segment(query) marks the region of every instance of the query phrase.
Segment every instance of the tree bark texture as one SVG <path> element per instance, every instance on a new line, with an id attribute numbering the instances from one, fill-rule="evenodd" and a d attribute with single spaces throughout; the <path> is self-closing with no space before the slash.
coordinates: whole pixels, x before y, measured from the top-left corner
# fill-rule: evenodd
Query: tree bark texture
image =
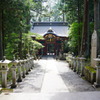
<path id="1" fill-rule="evenodd" d="M 94 30 L 96 30 L 98 39 L 97 40 L 97 55 L 100 55 L 100 0 L 94 0 Z"/>
<path id="2" fill-rule="evenodd" d="M 84 10 L 83 23 L 83 27 L 82 34 L 81 47 L 81 53 L 79 54 L 87 56 L 86 55 L 86 51 L 87 47 L 86 49 L 87 45 L 87 41 L 88 29 L 88 22 L 89 8 L 89 0 L 84 0 Z"/>
<path id="3" fill-rule="evenodd" d="M 3 15 L 3 12 L 1 8 L 0 10 L 0 60 L 2 60 L 3 56 L 3 44 L 2 40 L 3 42 L 2 38 L 3 40 L 2 34 L 3 34 L 2 30 L 2 26 L 3 18 L 2 19 Z"/>

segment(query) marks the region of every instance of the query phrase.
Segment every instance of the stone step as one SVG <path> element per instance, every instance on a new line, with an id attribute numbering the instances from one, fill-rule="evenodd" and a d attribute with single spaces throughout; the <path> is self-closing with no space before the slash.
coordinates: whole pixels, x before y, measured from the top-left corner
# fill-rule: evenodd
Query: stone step
<path id="1" fill-rule="evenodd" d="M 0 94 L 0 100 L 100 100 L 100 92 L 79 92 L 75 93 L 77 92 L 72 93 L 64 92 L 58 92 L 54 93 L 48 93 L 50 94 L 46 93 L 7 93 L 9 94 L 5 93 Z"/>

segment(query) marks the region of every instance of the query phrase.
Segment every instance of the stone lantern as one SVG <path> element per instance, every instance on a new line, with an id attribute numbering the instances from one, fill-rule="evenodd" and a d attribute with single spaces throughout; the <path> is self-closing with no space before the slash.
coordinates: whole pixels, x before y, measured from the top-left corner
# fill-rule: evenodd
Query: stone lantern
<path id="1" fill-rule="evenodd" d="M 11 61 L 6 59 L 6 57 L 4 57 L 4 59 L 0 61 L 0 69 L 2 73 L 2 87 L 5 88 L 7 87 L 7 72 L 9 68 L 8 69 L 8 65 Z"/>
<path id="2" fill-rule="evenodd" d="M 14 60 L 10 63 L 12 63 L 11 71 L 12 69 L 12 83 L 11 88 L 16 88 L 17 84 L 16 86 L 16 71 L 17 65 L 19 62 L 17 59 L 16 61 L 14 56 Z"/>
<path id="3" fill-rule="evenodd" d="M 96 82 L 94 84 L 95 87 L 100 87 L 100 55 L 98 55 L 98 58 L 94 59 L 96 62 Z"/>

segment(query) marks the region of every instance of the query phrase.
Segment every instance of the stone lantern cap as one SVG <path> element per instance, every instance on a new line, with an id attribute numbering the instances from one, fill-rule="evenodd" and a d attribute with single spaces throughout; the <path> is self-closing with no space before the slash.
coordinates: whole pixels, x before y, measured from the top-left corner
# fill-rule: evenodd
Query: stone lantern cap
<path id="1" fill-rule="evenodd" d="M 81 57 L 76 57 L 77 60 L 81 59 L 79 58 Z"/>
<path id="2" fill-rule="evenodd" d="M 14 58 L 11 63 L 12 63 L 13 66 L 16 66 L 19 62 L 19 60 L 15 60 L 15 56 Z"/>
<path id="3" fill-rule="evenodd" d="M 24 60 L 19 60 L 18 64 L 20 65 L 24 63 Z"/>
<path id="4" fill-rule="evenodd" d="M 80 57 L 80 60 L 86 60 L 86 58 L 84 57 Z"/>
<path id="5" fill-rule="evenodd" d="M 25 59 L 22 61 L 27 62 L 27 60 Z"/>
<path id="6" fill-rule="evenodd" d="M 4 57 L 4 59 L 0 61 L 0 69 L 8 69 L 8 64 L 12 62 L 11 61 L 6 59 L 6 57 Z"/>
<path id="7" fill-rule="evenodd" d="M 73 57 L 73 59 L 76 59 L 76 57 Z"/>
<path id="8" fill-rule="evenodd" d="M 94 59 L 96 62 L 100 62 L 100 55 L 97 56 L 99 57 Z"/>
<path id="9" fill-rule="evenodd" d="M 15 66 L 20 62 L 18 60 L 14 60 L 10 63 L 13 63 L 11 64 Z"/>
<path id="10" fill-rule="evenodd" d="M 23 60 L 19 60 L 20 63 L 23 63 L 25 61 Z"/>
<path id="11" fill-rule="evenodd" d="M 11 61 L 6 59 L 6 57 L 4 57 L 4 59 L 0 61 L 0 65 L 9 65 L 7 64 L 11 63 Z"/>
<path id="12" fill-rule="evenodd" d="M 100 55 L 97 56 L 99 57 L 94 59 L 96 62 L 96 67 L 99 67 L 100 69 Z"/>
<path id="13" fill-rule="evenodd" d="M 94 60 L 98 62 L 100 62 L 100 58 L 95 58 Z"/>

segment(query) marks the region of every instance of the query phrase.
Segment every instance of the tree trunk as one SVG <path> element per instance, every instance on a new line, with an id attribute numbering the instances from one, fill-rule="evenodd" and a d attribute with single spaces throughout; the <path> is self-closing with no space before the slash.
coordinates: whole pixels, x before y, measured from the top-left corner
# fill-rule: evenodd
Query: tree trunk
<path id="1" fill-rule="evenodd" d="M 19 52 L 19 56 L 21 60 L 22 58 L 22 33 L 20 31 L 19 36 L 19 38 L 20 40 L 18 48 L 19 50 L 18 49 Z"/>
<path id="2" fill-rule="evenodd" d="M 87 40 L 88 28 L 88 21 L 89 9 L 88 8 L 89 4 L 89 0 L 84 0 L 84 11 L 83 22 L 83 26 L 82 35 L 81 48 L 81 53 L 79 54 L 87 56 L 86 55 L 86 51 L 87 47 L 86 49 L 87 44 Z"/>
<path id="3" fill-rule="evenodd" d="M 3 11 L 4 10 L 0 9 L 0 60 L 2 60 L 3 56 L 3 48 L 2 37 L 2 33 L 3 35 L 2 30 L 2 26 L 3 18 L 2 20 L 3 15 Z"/>
<path id="4" fill-rule="evenodd" d="M 98 39 L 97 40 L 97 54 L 99 54 L 100 56 L 100 0 L 94 0 L 94 30 L 96 30 Z"/>
<path id="5" fill-rule="evenodd" d="M 81 22 L 81 9 L 80 0 L 78 0 L 78 4 L 77 2 L 78 6 L 78 22 L 80 25 Z M 78 56 L 80 54 L 80 50 L 81 46 L 80 47 L 81 43 L 81 39 L 79 37 L 78 43 Z M 81 34 L 81 30 L 79 25 L 78 33 L 80 37 Z"/>

